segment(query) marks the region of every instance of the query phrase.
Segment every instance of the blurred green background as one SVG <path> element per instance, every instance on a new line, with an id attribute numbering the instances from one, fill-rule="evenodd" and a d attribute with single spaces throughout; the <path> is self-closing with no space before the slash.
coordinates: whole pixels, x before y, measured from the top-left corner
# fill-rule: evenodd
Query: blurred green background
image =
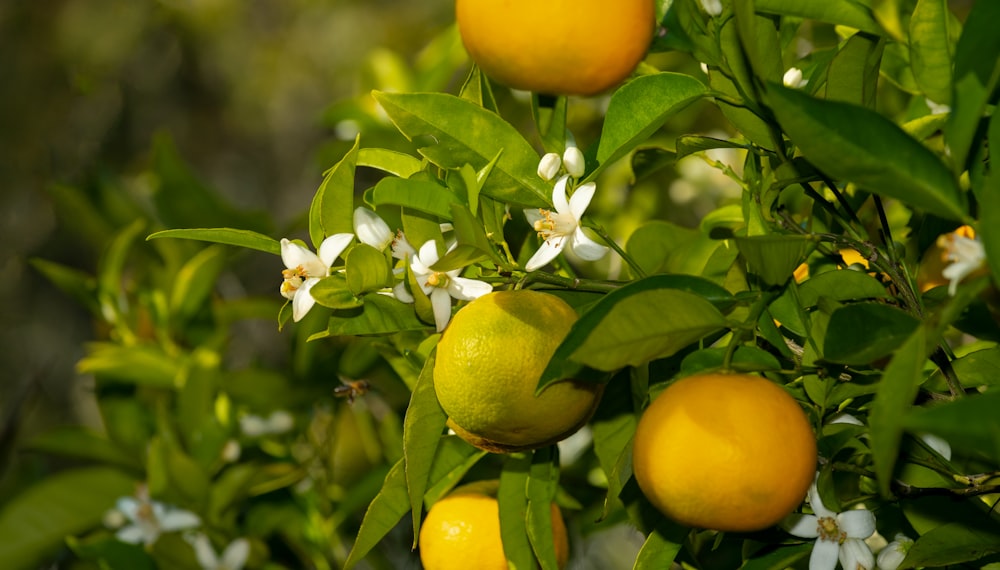
<path id="1" fill-rule="evenodd" d="M 353 143 L 353 123 L 340 120 L 334 103 L 406 80 L 399 73 L 418 57 L 420 49 L 452 24 L 452 3 L 387 0 L 49 0 L 0 2 L 0 208 L 4 219 L 0 227 L 0 365 L 0 465 L 8 466 L 15 440 L 24 440 L 51 425 L 96 421 L 88 379 L 74 372 L 74 365 L 84 354 L 84 342 L 99 336 L 83 306 L 56 289 L 30 265 L 30 258 L 47 259 L 91 273 L 113 231 L 131 221 L 131 205 L 149 203 L 157 188 L 149 173 L 153 144 L 175 151 L 202 181 L 237 210 L 265 212 L 280 227 L 295 226 L 327 168 Z M 235 337 L 234 354 L 281 350 L 274 322 L 257 322 Z M 269 278 L 224 279 L 219 287 L 252 288 L 251 295 L 277 293 L 277 270 L 272 263 L 261 268 L 241 267 L 240 274 Z M 98 218 L 85 214 L 90 206 L 108 215 Z M 0 469 L 5 483 L 10 469 Z"/>

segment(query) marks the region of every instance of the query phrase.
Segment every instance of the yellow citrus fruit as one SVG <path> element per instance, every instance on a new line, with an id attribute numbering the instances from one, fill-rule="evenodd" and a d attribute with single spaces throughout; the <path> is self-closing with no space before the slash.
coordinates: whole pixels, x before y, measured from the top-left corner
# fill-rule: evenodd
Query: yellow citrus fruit
<path id="1" fill-rule="evenodd" d="M 456 0 L 456 16 L 461 37 L 470 56 L 487 75 L 512 88 L 554 95 L 591 95 L 607 90 L 624 80 L 644 57 L 652 39 L 655 16 L 653 0 L 545 0 Z"/>
<path id="2" fill-rule="evenodd" d="M 465 570 L 472 567 L 483 570 L 508 570 L 508 564 L 502 547 L 499 517 L 499 505 L 496 497 L 497 481 L 487 481 L 467 485 L 459 488 L 432 506 L 421 526 L 419 541 L 421 562 L 426 570 Z M 557 561 L 560 568 L 565 567 L 568 557 L 568 541 L 564 521 L 557 506 L 552 504 L 552 516 L 553 538 Z"/>
<path id="3" fill-rule="evenodd" d="M 495 452 L 507 452 L 540 447 L 564 439 L 579 429 L 590 417 L 599 400 L 601 385 L 564 380 L 550 385 L 537 397 L 535 390 L 541 375 L 558 346 L 568 333 L 577 316 L 573 309 L 558 297 L 535 291 L 494 291 L 471 302 L 456 313 L 437 345 L 434 373 L 435 390 L 440 404 L 450 419 L 450 425 L 459 436 L 480 448 Z"/>
<path id="4" fill-rule="evenodd" d="M 634 437 L 633 464 L 635 478 L 646 497 L 665 515 L 686 526 L 726 531 L 743 532 L 763 529 L 776 524 L 800 505 L 815 475 L 817 456 L 815 436 L 803 411 L 795 400 L 777 384 L 758 376 L 716 373 L 691 376 L 677 381 L 662 392 L 644 412 Z"/>

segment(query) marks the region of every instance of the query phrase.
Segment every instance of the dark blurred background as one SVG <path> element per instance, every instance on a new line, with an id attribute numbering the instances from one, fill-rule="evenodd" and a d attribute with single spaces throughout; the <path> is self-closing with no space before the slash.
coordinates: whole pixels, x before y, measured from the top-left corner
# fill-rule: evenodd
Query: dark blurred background
<path id="1" fill-rule="evenodd" d="M 83 306 L 52 286 L 31 264 L 31 259 L 46 259 L 91 273 L 113 232 L 129 221 L 129 208 L 149 202 L 157 184 L 148 174 L 152 147 L 174 151 L 202 181 L 236 209 L 266 213 L 279 228 L 293 227 L 306 210 L 323 174 L 353 142 L 355 122 L 342 120 L 344 101 L 359 101 L 371 88 L 406 88 L 407 71 L 421 48 L 452 25 L 452 1 L 412 2 L 396 0 L 16 0 L 0 2 L 0 309 L 0 464 L 7 463 L 14 442 L 53 424 L 95 421 L 87 380 L 74 372 L 86 341 L 99 335 Z M 255 280 L 261 292 L 277 291 L 276 278 Z M 95 206 L 108 216 L 87 215 Z M 275 334 L 272 321 L 263 334 Z"/>

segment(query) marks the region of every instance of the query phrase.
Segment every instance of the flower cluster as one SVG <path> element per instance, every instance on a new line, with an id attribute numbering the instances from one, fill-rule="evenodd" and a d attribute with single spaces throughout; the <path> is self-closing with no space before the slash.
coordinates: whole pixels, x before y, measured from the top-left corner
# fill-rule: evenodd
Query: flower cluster
<path id="1" fill-rule="evenodd" d="M 839 513 L 832 511 L 822 503 L 815 480 L 808 492 L 808 500 L 814 514 L 792 514 L 785 520 L 785 528 L 790 534 L 802 538 L 815 538 L 816 542 L 811 553 L 809 566 L 809 570 L 833 570 L 839 561 L 844 569 L 857 570 L 871 570 L 875 564 L 874 554 L 864 540 L 875 533 L 875 516 L 871 511 L 864 509 L 851 510 Z"/>

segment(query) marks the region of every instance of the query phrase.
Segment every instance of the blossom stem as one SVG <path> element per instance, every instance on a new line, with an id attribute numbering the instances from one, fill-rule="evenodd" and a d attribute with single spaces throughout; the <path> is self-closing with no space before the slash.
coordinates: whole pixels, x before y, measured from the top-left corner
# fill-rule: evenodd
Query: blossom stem
<path id="1" fill-rule="evenodd" d="M 602 226 L 589 222 L 585 225 L 596 232 L 608 246 L 616 252 L 629 266 L 637 278 L 643 278 L 647 276 L 644 270 L 639 265 L 628 253 L 624 251 Z"/>
<path id="2" fill-rule="evenodd" d="M 569 278 L 556 275 L 541 271 L 527 273 L 515 285 L 515 289 L 523 289 L 535 283 L 558 286 L 567 289 L 582 291 L 602 292 L 604 293 L 612 291 L 621 287 L 623 283 L 575 278 Z"/>

